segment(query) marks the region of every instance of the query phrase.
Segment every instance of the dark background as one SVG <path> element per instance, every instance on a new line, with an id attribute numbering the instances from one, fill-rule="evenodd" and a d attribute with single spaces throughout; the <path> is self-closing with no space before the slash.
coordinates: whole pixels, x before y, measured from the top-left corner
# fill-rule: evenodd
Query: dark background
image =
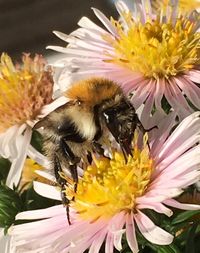
<path id="1" fill-rule="evenodd" d="M 104 12 L 108 17 L 111 15 L 116 17 L 117 13 L 111 0 L 38 0 L 0 0 L 0 53 L 6 52 L 15 59 L 19 59 L 22 52 L 40 53 L 46 55 L 52 54 L 53 52 L 44 48 L 48 45 L 60 45 L 65 46 L 66 44 L 56 37 L 52 32 L 54 29 L 68 34 L 78 27 L 77 23 L 82 16 L 86 16 L 90 18 L 95 22 L 99 24 L 97 19 L 93 13 L 91 7 L 97 8 Z"/>

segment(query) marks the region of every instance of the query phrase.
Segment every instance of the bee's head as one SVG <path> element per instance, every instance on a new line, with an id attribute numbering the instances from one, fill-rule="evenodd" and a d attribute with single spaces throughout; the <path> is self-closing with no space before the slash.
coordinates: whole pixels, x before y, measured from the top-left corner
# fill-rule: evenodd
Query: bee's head
<path id="1" fill-rule="evenodd" d="M 131 145 L 134 133 L 135 130 L 138 123 L 138 118 L 134 108 L 130 102 L 124 97 L 120 97 L 118 101 L 111 106 L 106 107 L 102 112 L 102 116 L 104 119 L 106 125 L 110 132 L 118 143 L 119 143 L 125 155 L 131 155 L 132 153 L 132 149 Z"/>

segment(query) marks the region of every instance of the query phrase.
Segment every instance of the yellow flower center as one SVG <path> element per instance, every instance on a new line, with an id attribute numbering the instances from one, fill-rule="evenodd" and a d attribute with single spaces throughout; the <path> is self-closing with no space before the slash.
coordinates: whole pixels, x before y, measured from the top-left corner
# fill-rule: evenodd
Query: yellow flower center
<path id="1" fill-rule="evenodd" d="M 196 9 L 200 8 L 200 1 L 198 0 L 189 0 L 191 1 L 185 0 L 179 0 L 178 5 L 181 12 L 182 13 L 184 13 L 192 11 Z M 170 0 L 164 0 L 162 1 L 158 0 L 154 0 L 152 1 L 152 5 L 153 9 L 157 12 L 161 12 L 160 11 L 161 8 L 166 7 L 170 4 Z"/>
<path id="2" fill-rule="evenodd" d="M 25 123 L 27 120 L 31 120 L 35 119 L 40 112 L 43 105 L 50 103 L 52 99 L 53 85 L 52 75 L 50 70 L 45 70 L 45 61 L 41 56 L 37 55 L 32 60 L 28 55 L 24 55 L 22 59 L 23 63 L 20 65 L 14 66 L 10 57 L 6 54 L 2 54 L 0 64 L 0 133 L 6 130 L 10 127 L 17 124 L 18 125 Z"/>
<path id="3" fill-rule="evenodd" d="M 146 144 L 144 148 L 140 150 L 135 146 L 132 158 L 130 155 L 126 164 L 123 154 L 120 152 L 114 151 L 111 159 L 103 157 L 93 159 L 93 164 L 87 167 L 82 179 L 79 180 L 77 192 L 74 195 L 75 201 L 71 203 L 72 207 L 77 211 L 83 219 L 91 220 L 95 220 L 101 217 L 106 219 L 111 217 L 123 210 L 124 211 L 129 212 L 135 208 L 136 204 L 136 198 L 143 195 L 150 180 L 153 168 L 153 161 L 149 156 L 149 150 Z M 66 194 L 72 196 L 69 192 L 69 187 L 67 187 Z"/>
<path id="4" fill-rule="evenodd" d="M 123 16 L 128 25 L 128 30 L 125 31 L 121 23 L 112 19 L 112 22 L 115 26 L 118 32 L 119 36 L 117 39 L 110 36 L 104 36 L 104 39 L 112 45 L 115 50 L 115 55 L 109 55 L 110 59 L 106 62 L 112 62 L 130 69 L 135 72 L 138 72 L 149 78 L 153 78 L 157 79 L 163 77 L 168 78 L 193 68 L 195 64 L 199 64 L 200 33 L 195 32 L 196 23 L 191 21 L 185 17 L 177 18 L 174 25 L 170 20 L 165 23 L 161 23 L 157 20 L 150 20 L 144 24 L 143 24 L 138 21 L 134 21 L 130 13 Z"/>

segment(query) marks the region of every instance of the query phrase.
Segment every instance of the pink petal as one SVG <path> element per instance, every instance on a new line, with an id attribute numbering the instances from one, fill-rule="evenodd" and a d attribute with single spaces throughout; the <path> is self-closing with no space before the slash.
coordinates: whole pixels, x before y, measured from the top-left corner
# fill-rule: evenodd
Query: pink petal
<path id="1" fill-rule="evenodd" d="M 70 252 L 79 252 L 78 250 L 79 248 L 84 251 L 86 249 L 92 244 L 95 235 L 98 236 L 106 227 L 106 221 L 102 220 L 99 220 L 93 223 L 91 223 L 87 221 L 81 221 L 75 220 L 72 225 L 68 227 L 65 233 L 53 243 L 53 246 L 55 250 L 55 252 L 62 252 L 60 251 L 69 245 L 70 245 Z"/>
<path id="2" fill-rule="evenodd" d="M 181 77 L 177 78 L 175 78 L 176 82 L 186 95 L 194 105 L 198 108 L 200 108 L 200 88 L 198 88 L 198 86 L 189 80 L 185 78 Z"/>
<path id="3" fill-rule="evenodd" d="M 157 79 L 159 80 L 156 82 L 155 88 L 156 86 L 154 95 L 155 99 L 155 105 L 158 110 L 162 110 L 161 105 L 161 100 L 162 100 L 165 89 L 165 81 L 161 79 Z"/>
<path id="4" fill-rule="evenodd" d="M 129 246 L 133 253 L 137 253 L 139 251 L 138 246 L 137 240 L 135 232 L 135 228 L 133 214 L 131 211 L 131 214 L 127 214 L 126 217 L 126 238 Z"/>
<path id="5" fill-rule="evenodd" d="M 200 210 L 200 205 L 191 204 L 187 204 L 181 203 L 173 199 L 169 199 L 164 201 L 165 204 L 179 209 L 186 210 Z"/>
<path id="6" fill-rule="evenodd" d="M 200 158 L 199 160 L 200 154 L 200 147 L 198 146 L 197 146 L 186 152 L 182 155 L 180 156 L 167 166 L 165 167 L 166 166 L 159 167 L 158 165 L 156 176 L 155 175 L 153 182 L 152 180 L 152 185 L 160 185 L 169 181 L 169 182 L 174 178 L 178 177 L 183 174 L 184 175 L 191 172 L 191 171 L 195 171 L 195 167 L 197 170 L 200 163 Z M 184 163 L 184 167 L 182 166 Z M 174 171 L 173 172 L 173 173 L 170 172 Z M 161 164 L 163 163 L 162 161 Z"/>
<path id="7" fill-rule="evenodd" d="M 181 118 L 183 118 L 188 115 L 192 112 L 192 110 L 187 103 L 186 100 L 180 90 L 176 88 L 176 85 L 172 84 L 170 85 L 168 84 L 164 87 L 166 87 L 165 92 L 165 96 L 168 102 L 172 107 L 176 109 L 179 116 L 181 116 Z M 179 105 L 181 104 L 182 106 Z"/>
<path id="8" fill-rule="evenodd" d="M 146 215 L 139 211 L 138 212 L 134 217 L 138 227 L 143 236 L 148 240 L 153 243 L 160 245 L 166 245 L 171 244 L 173 240 L 173 236 L 167 232 L 155 225 Z"/>
<path id="9" fill-rule="evenodd" d="M 108 234 L 111 234 L 112 236 L 112 240 L 114 245 L 116 249 L 121 250 L 122 248 L 121 239 L 122 241 L 122 235 L 124 234 L 125 230 L 123 229 L 125 222 L 125 213 L 123 212 L 121 212 L 117 214 L 109 221 L 108 228 Z"/>
<path id="10" fill-rule="evenodd" d="M 113 236 L 109 233 L 108 233 L 106 238 L 105 247 L 105 253 L 113 253 L 114 247 L 114 243 Z"/>
<path id="11" fill-rule="evenodd" d="M 159 151 L 160 153 L 160 150 L 168 137 L 171 130 L 176 123 L 175 121 L 176 113 L 173 113 L 173 112 L 168 115 L 161 115 L 158 111 L 158 114 L 155 114 L 154 124 L 157 125 L 159 125 L 159 129 L 153 132 L 155 133 L 154 141 L 151 147 L 151 153 L 154 158 Z M 158 140 L 160 141 L 157 141 Z"/>
<path id="12" fill-rule="evenodd" d="M 106 229 L 105 229 L 100 232 L 102 233 L 99 233 L 95 236 L 91 246 L 90 247 L 89 252 L 87 253 L 98 253 L 104 241 L 107 231 Z"/>
<path id="13" fill-rule="evenodd" d="M 16 220 L 20 219 L 25 220 L 34 219 L 38 219 L 49 218 L 54 216 L 61 215 L 65 216 L 66 215 L 66 211 L 63 205 L 58 205 L 56 206 L 55 206 L 43 209 L 36 210 L 30 211 L 25 211 L 17 214 L 16 218 L 15 218 Z"/>
<path id="14" fill-rule="evenodd" d="M 143 80 L 140 84 L 139 88 L 134 91 L 134 95 L 131 100 L 132 100 L 132 102 L 135 108 L 138 108 L 147 98 L 154 88 L 155 84 L 155 82 L 151 80 L 150 81 L 148 80 Z"/>
<path id="15" fill-rule="evenodd" d="M 153 202 L 155 203 L 151 202 L 153 203 L 149 202 L 151 203 L 141 204 L 137 205 L 137 209 L 151 209 L 159 213 L 162 213 L 168 216 L 169 217 L 173 215 L 173 212 L 168 208 L 161 203 L 157 203 Z"/>
<path id="16" fill-rule="evenodd" d="M 184 78 L 189 79 L 193 82 L 198 83 L 199 83 L 200 77 L 200 71 L 196 70 L 193 70 L 189 71 L 189 73 L 185 76 L 184 77 Z"/>
<path id="17" fill-rule="evenodd" d="M 165 143 L 161 149 L 159 153 L 159 159 L 155 158 L 158 164 L 162 159 L 163 164 L 165 162 L 166 165 L 170 163 L 174 160 L 182 153 L 183 153 L 193 145 L 198 142 L 199 139 L 198 134 L 200 130 L 199 126 L 200 122 L 200 112 L 196 112 L 184 119 L 181 123 L 170 136 Z M 171 149 L 172 149 L 176 152 L 171 153 Z"/>
<path id="18" fill-rule="evenodd" d="M 166 189 L 154 188 L 152 186 L 152 190 L 148 190 L 144 196 L 140 197 L 137 198 L 137 203 L 140 204 L 147 204 L 153 202 L 162 202 L 167 199 L 175 197 L 179 195 L 183 192 L 183 190 L 178 188 L 170 188 Z"/>

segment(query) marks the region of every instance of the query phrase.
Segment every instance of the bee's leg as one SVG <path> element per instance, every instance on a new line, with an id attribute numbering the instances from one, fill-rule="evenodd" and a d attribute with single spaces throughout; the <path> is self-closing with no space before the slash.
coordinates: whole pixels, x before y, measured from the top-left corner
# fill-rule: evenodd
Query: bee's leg
<path id="1" fill-rule="evenodd" d="M 66 158 L 70 165 L 69 164 L 69 168 L 70 172 L 75 184 L 74 185 L 74 191 L 76 192 L 77 189 L 78 179 L 77 165 L 80 161 L 80 158 L 75 156 L 74 154 L 68 145 L 67 146 L 66 139 L 64 138 L 62 138 L 60 142 L 60 145 L 63 152 Z"/>
<path id="2" fill-rule="evenodd" d="M 87 156 L 87 160 L 90 165 L 92 162 L 92 156 L 91 152 L 88 152 Z"/>
<path id="3" fill-rule="evenodd" d="M 139 120 L 137 125 L 144 135 L 146 132 L 149 132 L 154 129 L 158 129 L 158 127 L 156 126 L 150 127 L 152 128 L 145 129 L 141 122 Z"/>
<path id="4" fill-rule="evenodd" d="M 74 181 L 74 191 L 76 194 L 78 182 L 78 177 L 77 164 L 72 164 L 74 165 L 70 165 L 69 168 L 71 174 Z M 74 201 L 74 198 L 73 199 Z"/>
<path id="5" fill-rule="evenodd" d="M 156 129 L 159 127 L 155 126 L 154 126 L 148 129 L 145 129 L 140 120 L 139 119 L 138 117 L 137 124 L 137 125 L 143 134 L 144 134 L 151 131 L 152 130 L 156 128 Z M 149 142 L 147 139 L 147 144 L 150 151 L 150 147 Z"/>
<path id="6" fill-rule="evenodd" d="M 104 150 L 101 145 L 101 144 L 94 140 L 93 139 L 92 145 L 94 152 L 95 152 L 103 156 L 104 156 Z"/>
<path id="7" fill-rule="evenodd" d="M 56 180 L 60 186 L 61 188 L 61 196 L 63 204 L 66 206 L 66 210 L 67 218 L 69 225 L 71 225 L 70 219 L 69 208 L 70 200 L 66 197 L 65 190 L 65 186 L 67 185 L 67 181 L 59 174 L 63 172 L 61 166 L 60 162 L 57 155 L 55 153 L 54 158 L 54 171 L 56 179 Z"/>
<path id="8" fill-rule="evenodd" d="M 122 151 L 125 161 L 126 164 L 128 160 L 127 155 L 132 155 L 130 147 L 127 145 L 125 143 L 124 139 L 119 136 L 118 141 Z"/>

